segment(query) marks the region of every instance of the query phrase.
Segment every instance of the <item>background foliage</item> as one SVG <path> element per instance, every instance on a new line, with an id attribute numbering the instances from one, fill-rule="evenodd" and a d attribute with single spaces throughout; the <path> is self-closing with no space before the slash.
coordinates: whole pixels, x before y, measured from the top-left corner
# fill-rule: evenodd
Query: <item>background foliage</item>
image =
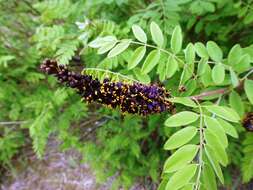
<path id="1" fill-rule="evenodd" d="M 19 154 L 22 148 L 31 143 L 38 157 L 42 157 L 49 135 L 54 134 L 61 142 L 62 151 L 73 148 L 81 152 L 94 169 L 100 182 L 111 176 L 115 177 L 113 188 L 118 189 L 120 185 L 127 189 L 137 181 L 141 182 L 151 189 L 151 182 L 154 188 L 167 189 L 194 189 L 215 189 L 222 186 L 237 188 L 233 178 L 233 171 L 237 171 L 236 175 L 242 182 L 247 183 L 253 178 L 253 136 L 241 126 L 240 121 L 246 113 L 252 111 L 253 99 L 252 69 L 253 55 L 253 2 L 249 0 L 245 1 L 229 0 L 157 0 L 152 1 L 144 0 L 46 0 L 0 1 L 0 108 L 0 166 L 6 170 L 11 167 L 12 159 Z M 171 99 L 176 103 L 177 113 L 169 118 L 168 113 L 146 117 L 125 114 L 95 104 L 87 105 L 72 91 L 57 84 L 56 80 L 41 73 L 38 68 L 42 60 L 47 57 L 55 58 L 61 64 L 66 64 L 78 71 L 85 67 L 84 71 L 101 79 L 108 75 L 113 80 L 126 80 L 126 77 L 146 83 L 162 83 L 177 98 Z M 195 101 L 183 97 L 195 96 Z M 202 92 L 211 92 L 208 96 Z M 104 36 L 112 36 L 106 40 Z M 96 123 L 92 127 L 89 123 Z"/>

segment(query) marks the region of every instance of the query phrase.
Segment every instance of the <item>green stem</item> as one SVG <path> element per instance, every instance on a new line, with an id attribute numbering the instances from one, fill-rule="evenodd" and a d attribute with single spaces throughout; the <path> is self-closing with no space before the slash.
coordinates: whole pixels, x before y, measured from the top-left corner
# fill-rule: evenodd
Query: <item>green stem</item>
<path id="1" fill-rule="evenodd" d="M 199 190 L 200 188 L 201 183 L 200 180 L 202 172 L 204 162 L 203 164 L 203 152 L 204 142 L 203 125 L 203 113 L 202 108 L 197 99 L 195 99 L 195 100 L 198 105 L 200 113 L 200 117 L 199 130 L 200 140 L 200 144 L 198 158 L 198 162 L 199 168 L 196 181 L 194 190 Z"/>
<path id="2" fill-rule="evenodd" d="M 253 69 L 248 70 L 250 71 L 240 80 L 244 80 L 252 74 L 253 74 Z"/>
<path id="3" fill-rule="evenodd" d="M 135 44 L 149 47 L 160 50 L 160 51 L 172 56 L 175 56 L 176 57 L 174 54 L 164 49 L 157 46 L 152 45 L 140 42 L 135 41 L 131 41 L 132 44 Z"/>
<path id="4" fill-rule="evenodd" d="M 214 64 L 218 64 L 218 63 L 223 65 L 226 70 L 229 70 L 230 68 L 230 66 L 225 64 L 221 62 L 208 61 L 205 63 L 216 65 Z M 196 61 L 193 62 L 198 63 L 200 60 Z"/>

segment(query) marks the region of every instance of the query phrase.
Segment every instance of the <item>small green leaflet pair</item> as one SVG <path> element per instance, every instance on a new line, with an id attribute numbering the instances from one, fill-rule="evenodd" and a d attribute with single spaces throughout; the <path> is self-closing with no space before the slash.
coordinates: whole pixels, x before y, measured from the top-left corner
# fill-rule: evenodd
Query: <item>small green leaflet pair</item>
<path id="1" fill-rule="evenodd" d="M 198 72 L 199 76 L 204 76 L 202 80 L 203 83 L 207 86 L 213 83 L 216 85 L 219 85 L 223 83 L 225 79 L 225 67 L 223 63 L 222 64 L 223 57 L 223 53 L 221 49 L 216 43 L 212 41 L 208 41 L 206 45 L 206 46 L 203 44 L 199 42 L 195 43 L 195 48 L 197 55 L 201 58 L 198 65 Z M 215 62 L 212 62 L 216 65 L 211 69 L 211 67 L 207 64 L 209 57 Z"/>
<path id="2" fill-rule="evenodd" d="M 148 74 L 158 63 L 161 58 L 161 53 L 165 53 L 169 54 L 167 60 L 167 65 L 171 65 L 166 69 L 168 72 L 166 77 L 171 77 L 178 69 L 178 63 L 177 59 L 175 55 L 181 51 L 182 45 L 182 32 L 179 26 L 175 27 L 174 31 L 173 31 L 170 43 L 172 53 L 162 49 L 165 45 L 165 39 L 163 34 L 159 26 L 155 22 L 151 22 L 150 27 L 150 31 L 152 39 L 156 46 L 151 45 L 147 44 L 148 39 L 146 34 L 140 26 L 136 25 L 132 25 L 132 31 L 135 37 L 139 41 L 134 41 L 131 39 L 127 39 L 119 40 L 114 36 L 99 37 L 93 41 L 89 43 L 90 47 L 98 49 L 98 54 L 103 54 L 109 52 L 106 57 L 110 58 L 114 57 L 122 53 L 128 48 L 130 44 L 135 44 L 141 47 L 136 48 L 128 63 L 128 69 L 130 70 L 136 67 L 143 59 L 146 53 L 147 46 L 154 49 L 149 53 L 145 59 L 141 69 L 141 74 Z"/>
<path id="3" fill-rule="evenodd" d="M 214 85 L 223 85 L 227 83 L 226 70 L 228 71 L 231 83 L 232 83 L 233 87 L 237 87 L 239 84 L 239 80 L 237 75 L 247 71 L 251 69 L 251 61 L 250 56 L 247 51 L 242 48 L 237 44 L 233 46 L 229 52 L 227 59 L 223 59 L 223 53 L 220 47 L 216 43 L 212 41 L 208 41 L 206 46 L 200 42 L 195 43 L 194 47 L 197 54 L 201 59 L 198 64 L 198 75 L 201 76 L 202 74 L 202 81 L 205 86 Z M 212 69 L 207 63 L 214 64 L 214 66 Z M 214 61 L 208 61 L 209 57 Z"/>
<path id="4" fill-rule="evenodd" d="M 164 37 L 162 32 L 160 28 L 155 22 L 151 22 L 150 26 L 150 30 L 153 42 L 159 47 L 163 47 L 164 43 Z M 134 35 L 137 40 L 145 44 L 147 44 L 147 36 L 146 34 L 141 27 L 135 24 L 135 25 L 132 26 L 132 30 Z"/>
<path id="5" fill-rule="evenodd" d="M 200 186 L 204 186 L 208 190 L 213 190 L 217 189 L 216 179 L 216 175 L 222 184 L 224 182 L 224 178 L 222 172 L 221 166 L 226 166 L 229 162 L 226 150 L 228 143 L 227 134 L 237 139 L 238 135 L 237 132 L 231 123 L 238 123 L 240 119 L 239 115 L 232 109 L 228 107 L 215 105 L 197 105 L 192 99 L 185 97 L 176 97 L 170 99 L 171 102 L 182 104 L 196 110 L 200 109 L 200 112 L 184 111 L 178 113 L 168 118 L 165 122 L 165 127 L 178 127 L 185 126 L 172 135 L 167 141 L 163 147 L 167 150 L 172 150 L 173 154 L 168 158 L 164 165 L 163 174 L 163 181 L 160 186 L 160 190 L 164 189 L 169 190 L 173 188 L 173 190 L 182 189 L 199 189 Z"/>

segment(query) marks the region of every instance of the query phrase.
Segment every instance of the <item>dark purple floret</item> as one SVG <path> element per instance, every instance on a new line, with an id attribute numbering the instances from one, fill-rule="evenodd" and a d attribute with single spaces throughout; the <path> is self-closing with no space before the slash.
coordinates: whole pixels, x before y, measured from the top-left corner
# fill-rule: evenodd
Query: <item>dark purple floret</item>
<path id="1" fill-rule="evenodd" d="M 243 127 L 247 130 L 251 132 L 253 132 L 253 112 L 248 112 L 250 113 L 247 113 L 242 122 Z"/>
<path id="2" fill-rule="evenodd" d="M 83 75 L 69 71 L 66 67 L 62 65 L 58 65 L 55 60 L 46 59 L 41 65 L 40 68 L 43 72 L 57 77 L 58 81 L 65 84 L 70 87 L 76 89 L 78 93 L 82 96 L 82 99 L 88 102 L 97 102 L 108 106 L 112 108 L 120 107 L 121 111 L 130 113 L 134 114 L 145 115 L 164 112 L 165 111 L 172 111 L 174 107 L 172 103 L 167 100 L 170 96 L 169 92 L 163 87 L 158 86 L 154 85 L 145 85 L 140 83 L 128 84 L 120 82 L 112 82 L 107 79 L 101 82 L 97 79 L 92 79 L 92 76 L 87 75 Z"/>

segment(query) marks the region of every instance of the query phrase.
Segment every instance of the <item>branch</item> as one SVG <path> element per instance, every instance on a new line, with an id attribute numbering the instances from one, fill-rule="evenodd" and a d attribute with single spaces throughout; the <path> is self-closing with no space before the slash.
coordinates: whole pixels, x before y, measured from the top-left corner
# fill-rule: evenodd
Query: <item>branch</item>
<path id="1" fill-rule="evenodd" d="M 88 128 L 84 134 L 81 138 L 81 140 L 85 139 L 85 141 L 87 137 L 99 128 L 103 126 L 104 126 L 105 123 L 111 119 L 108 118 L 101 118 L 100 121 L 96 121 L 92 127 Z"/>
<path id="2" fill-rule="evenodd" d="M 250 69 L 248 72 L 242 79 L 243 80 L 248 79 L 246 78 L 250 77 L 251 74 L 253 74 L 253 69 Z"/>
<path id="3" fill-rule="evenodd" d="M 214 95 L 225 94 L 229 92 L 231 90 L 228 88 L 220 88 L 222 89 L 213 90 L 205 92 L 199 94 L 194 96 L 190 96 L 191 99 L 200 100 L 201 100 L 205 97 Z"/>
<path id="4" fill-rule="evenodd" d="M 192 96 L 189 97 L 194 100 L 194 99 L 197 100 L 201 100 L 205 97 L 215 95 L 223 95 L 231 91 L 232 89 L 228 87 L 227 88 L 223 88 L 215 90 L 204 92 L 200 94 Z M 243 85 L 244 80 L 248 78 L 249 76 L 253 74 L 253 69 L 250 69 L 244 77 L 240 79 L 239 85 L 236 87 L 235 88 L 236 90 L 240 89 Z"/>
<path id="5" fill-rule="evenodd" d="M 2 121 L 4 122 L 0 122 L 0 125 L 20 125 L 21 124 L 28 123 L 28 121 Z"/>

